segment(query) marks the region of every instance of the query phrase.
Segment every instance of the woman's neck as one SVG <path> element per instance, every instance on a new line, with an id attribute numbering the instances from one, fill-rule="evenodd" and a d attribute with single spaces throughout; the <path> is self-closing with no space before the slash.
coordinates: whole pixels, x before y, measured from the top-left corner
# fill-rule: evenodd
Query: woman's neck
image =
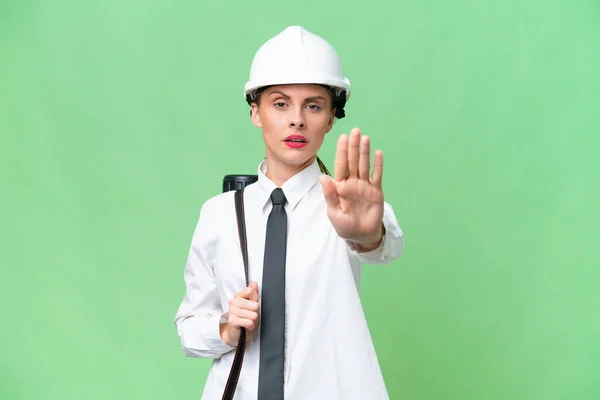
<path id="1" fill-rule="evenodd" d="M 310 159 L 303 163 L 298 165 L 291 165 L 279 162 L 276 160 L 267 158 L 266 162 L 267 166 L 266 177 L 268 178 L 278 186 L 276 187 L 280 187 L 289 179 L 312 164 L 314 161 L 316 156 L 310 157 Z"/>

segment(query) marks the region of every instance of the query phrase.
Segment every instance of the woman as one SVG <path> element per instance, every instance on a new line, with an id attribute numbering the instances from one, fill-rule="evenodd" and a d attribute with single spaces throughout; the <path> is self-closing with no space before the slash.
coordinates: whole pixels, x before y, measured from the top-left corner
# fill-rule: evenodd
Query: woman
<path id="1" fill-rule="evenodd" d="M 385 202 L 382 189 L 383 157 L 381 150 L 375 152 L 371 174 L 370 139 L 355 128 L 338 140 L 333 179 L 316 155 L 336 118 L 344 117 L 344 106 L 350 94 L 350 83 L 344 76 L 337 53 L 325 40 L 299 27 L 289 27 L 263 45 L 256 54 L 244 93 L 251 108 L 251 122 L 262 131 L 266 154 L 258 169 L 258 181 L 245 189 L 244 196 L 248 241 L 250 285 L 246 287 L 240 252 L 232 191 L 218 195 L 203 203 L 184 274 L 187 291 L 174 319 L 184 352 L 189 357 L 209 357 L 214 359 L 202 399 L 221 399 L 242 327 L 249 333 L 243 367 L 237 386 L 236 399 L 345 399 L 376 400 L 388 397 L 359 297 L 361 264 L 386 264 L 400 255 L 403 249 L 403 235 L 390 205 Z"/>

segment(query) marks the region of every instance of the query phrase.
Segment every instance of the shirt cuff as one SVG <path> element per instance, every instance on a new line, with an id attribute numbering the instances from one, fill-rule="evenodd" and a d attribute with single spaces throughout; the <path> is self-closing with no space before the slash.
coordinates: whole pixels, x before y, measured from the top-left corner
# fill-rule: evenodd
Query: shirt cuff
<path id="1" fill-rule="evenodd" d="M 227 313 L 224 313 L 211 316 L 201 328 L 201 333 L 205 339 L 208 346 L 216 353 L 225 353 L 236 348 L 231 346 L 230 346 L 224 342 L 220 335 L 220 324 L 227 322 Z"/>
<path id="2" fill-rule="evenodd" d="M 397 224 L 394 217 L 386 210 L 384 210 L 383 221 L 385 231 L 380 244 L 377 248 L 367 252 L 361 252 L 351 241 L 346 241 L 350 252 L 363 263 L 382 264 L 388 262 L 397 257 L 402 253 L 403 247 L 403 233 Z"/>

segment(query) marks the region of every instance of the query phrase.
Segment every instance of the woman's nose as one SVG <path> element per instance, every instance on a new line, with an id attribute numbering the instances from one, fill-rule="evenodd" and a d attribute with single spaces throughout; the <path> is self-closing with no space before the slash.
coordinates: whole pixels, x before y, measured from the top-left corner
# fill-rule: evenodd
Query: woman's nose
<path id="1" fill-rule="evenodd" d="M 297 128 L 303 128 L 305 127 L 305 123 L 304 118 L 303 118 L 301 113 L 296 113 L 298 114 L 294 115 L 290 121 L 290 127 Z"/>

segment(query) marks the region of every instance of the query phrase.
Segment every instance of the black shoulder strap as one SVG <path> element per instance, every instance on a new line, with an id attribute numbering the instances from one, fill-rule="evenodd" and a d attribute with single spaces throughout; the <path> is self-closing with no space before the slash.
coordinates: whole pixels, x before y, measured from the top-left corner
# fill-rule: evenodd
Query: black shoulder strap
<path id="1" fill-rule="evenodd" d="M 223 395 L 222 400 L 232 400 L 235 392 L 242 366 L 246 344 L 246 330 L 242 328 L 238 345 L 237 346 L 233 362 Z M 236 191 L 234 195 L 235 199 L 235 206 L 239 238 L 245 273 L 246 287 L 249 283 L 248 274 L 248 256 L 246 230 L 245 226 L 244 209 L 243 194 L 244 188 Z"/>
<path id="2" fill-rule="evenodd" d="M 247 239 L 246 235 L 245 218 L 243 195 L 244 189 L 240 189 L 235 191 L 235 204 L 239 238 L 242 255 L 243 259 L 245 274 L 246 286 L 249 286 L 248 267 L 249 262 L 248 260 Z"/>

